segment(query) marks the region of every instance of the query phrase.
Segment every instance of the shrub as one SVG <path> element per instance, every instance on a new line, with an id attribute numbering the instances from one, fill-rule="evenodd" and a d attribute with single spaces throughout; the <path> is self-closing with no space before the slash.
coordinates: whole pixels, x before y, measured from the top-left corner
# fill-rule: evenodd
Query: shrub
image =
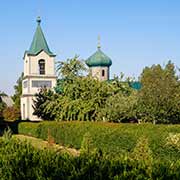
<path id="1" fill-rule="evenodd" d="M 168 137 L 166 138 L 167 142 L 166 145 L 168 145 L 178 149 L 179 151 L 180 149 L 180 133 L 174 133 L 176 134 L 172 133 L 169 133 Z"/>
<path id="2" fill-rule="evenodd" d="M 9 107 L 5 108 L 3 112 L 3 116 L 5 120 L 14 121 L 15 120 L 19 120 L 21 116 L 20 111 L 18 108 L 12 107 Z"/>
<path id="3" fill-rule="evenodd" d="M 80 149 L 82 144 L 83 138 L 89 133 L 92 139 L 94 147 L 100 149 L 104 152 L 111 156 L 118 156 L 133 151 L 140 137 L 144 136 L 148 138 L 148 145 L 152 152 L 152 156 L 159 159 L 164 160 L 169 159 L 174 161 L 178 158 L 180 158 L 180 151 L 176 149 L 173 149 L 166 145 L 169 133 L 180 133 L 180 125 L 175 125 L 167 126 L 163 125 L 141 124 L 121 124 L 117 123 L 87 122 L 45 122 L 35 123 L 21 122 L 18 127 L 19 133 L 41 138 L 47 141 L 48 137 L 48 129 L 50 130 L 52 138 L 53 138 L 55 143 L 78 149 Z"/>
<path id="4" fill-rule="evenodd" d="M 6 141 L 9 141 L 12 137 L 12 132 L 10 128 L 9 127 L 4 131 L 3 135 L 3 139 Z"/>
<path id="5" fill-rule="evenodd" d="M 36 149 L 29 144 L 25 142 L 20 142 L 13 138 L 7 142 L 0 138 L 0 180 L 35 180 L 33 179 L 42 180 L 65 180 L 67 179 L 72 180 L 76 180 L 80 179 L 85 180 L 104 180 L 121 179 L 125 180 L 134 179 L 142 180 L 147 179 L 171 179 L 175 180 L 180 178 L 180 161 L 178 160 L 174 163 L 166 161 L 162 163 L 162 162 L 155 159 L 152 165 L 143 166 L 142 160 L 136 161 L 132 161 L 127 157 L 123 156 L 111 158 L 98 151 L 92 154 L 85 156 L 84 154 L 76 157 L 67 154 L 61 153 L 57 153 L 54 151 L 47 149 L 42 150 Z M 152 171 L 147 174 L 147 168 L 152 167 Z"/>
<path id="6" fill-rule="evenodd" d="M 80 153 L 81 152 L 82 153 L 89 154 L 93 152 L 95 148 L 92 138 L 89 132 L 88 132 L 84 134 L 83 139 L 81 145 Z"/>
<path id="7" fill-rule="evenodd" d="M 131 152 L 131 157 L 133 161 L 138 161 L 142 168 L 143 167 L 145 170 L 146 168 L 145 172 L 147 175 L 147 176 L 151 177 L 152 171 L 152 164 L 153 162 L 152 153 L 149 147 L 148 139 L 145 137 L 140 137 L 138 140 L 136 145 L 132 153 Z"/>

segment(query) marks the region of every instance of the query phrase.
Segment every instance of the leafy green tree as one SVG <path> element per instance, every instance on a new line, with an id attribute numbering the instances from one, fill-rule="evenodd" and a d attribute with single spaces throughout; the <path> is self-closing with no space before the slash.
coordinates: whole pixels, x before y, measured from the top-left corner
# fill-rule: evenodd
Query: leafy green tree
<path id="1" fill-rule="evenodd" d="M 34 107 L 34 112 L 33 114 L 38 116 L 40 118 L 46 120 L 54 120 L 55 117 L 52 114 L 50 110 L 50 113 L 46 107 L 50 102 L 50 105 L 53 101 L 54 103 L 54 98 L 56 98 L 55 93 L 54 95 L 53 91 L 45 89 L 41 89 L 39 93 L 35 94 L 35 100 L 33 100 L 34 102 L 33 109 Z"/>
<path id="2" fill-rule="evenodd" d="M 163 123 L 175 123 L 180 122 L 180 84 L 178 80 L 178 76 L 176 74 L 174 64 L 169 61 L 165 67 L 164 68 L 159 65 L 154 65 L 151 67 L 146 67 L 143 71 L 141 78 L 142 87 L 138 95 L 138 106 L 137 111 L 138 117 L 142 120 L 146 122 Z"/>
<path id="3" fill-rule="evenodd" d="M 104 117 L 109 121 L 114 121 L 111 119 L 116 118 L 116 121 L 124 118 L 131 117 L 130 113 L 132 113 L 132 107 L 134 102 L 133 96 L 129 97 L 132 92 L 131 88 L 129 87 L 128 83 L 121 83 L 123 76 L 115 77 L 113 81 L 109 82 L 106 81 L 102 82 L 89 76 L 83 77 L 82 74 L 86 71 L 84 64 L 76 56 L 75 58 L 66 60 L 68 62 L 60 62 L 58 69 L 59 73 L 63 79 L 59 79 L 57 85 L 55 89 L 56 93 L 51 92 L 50 94 L 45 91 L 41 91 L 40 93 L 36 95 L 36 99 L 34 102 L 35 115 L 43 119 L 50 120 L 55 119 L 59 121 L 66 120 L 94 121 L 102 121 Z M 129 104 L 126 102 L 131 102 L 132 106 L 129 108 Z M 111 109 L 118 106 L 118 109 Z M 122 100 L 121 104 L 118 100 Z M 112 102 L 115 106 L 111 106 Z M 122 110 L 124 112 L 118 112 Z M 125 117 L 121 117 L 125 115 Z"/>
<path id="4" fill-rule="evenodd" d="M 49 118 L 50 120 L 54 118 L 59 121 L 66 120 L 96 121 L 102 121 L 104 118 L 108 121 L 115 121 L 122 120 L 128 118 L 134 117 L 132 110 L 134 105 L 136 101 L 135 94 L 132 93 L 127 83 L 121 83 L 117 81 L 111 82 L 101 82 L 91 77 L 87 76 L 88 77 L 75 77 L 70 80 L 72 81 L 66 80 L 61 84 L 61 89 L 60 93 L 55 93 L 51 92 L 50 94 L 45 91 L 43 91 L 36 95 L 36 99 L 34 103 L 35 114 L 40 117 L 47 120 Z M 128 105 L 131 104 L 131 106 Z"/>
<path id="5" fill-rule="evenodd" d="M 80 58 L 76 55 L 75 57 L 68 59 L 66 60 L 68 61 L 58 61 L 57 64 L 57 71 L 60 77 L 64 79 L 70 79 L 74 77 L 80 76 L 84 75 L 83 74 L 86 70 L 85 64 L 83 63 L 84 62 L 78 59 Z"/>
<path id="6" fill-rule="evenodd" d="M 20 110 L 20 98 L 22 94 L 22 83 L 24 75 L 24 73 L 22 73 L 20 77 L 18 79 L 15 86 L 14 87 L 15 93 L 12 97 L 12 98 L 14 102 L 14 107 Z"/>
<path id="7" fill-rule="evenodd" d="M 44 103 L 45 108 L 44 109 L 45 112 L 49 112 L 51 111 L 53 117 L 55 116 L 56 121 L 57 120 L 97 120 L 98 114 L 100 110 L 100 108 L 104 107 L 107 97 L 111 95 L 113 92 L 111 86 L 107 85 L 109 84 L 105 82 L 100 82 L 90 77 L 77 77 L 73 79 L 72 78 L 72 82 L 64 82 L 63 87 L 63 93 L 59 94 L 56 94 L 56 98 L 48 103 Z"/>
<path id="8" fill-rule="evenodd" d="M 136 111 L 135 111 L 137 104 L 137 93 L 138 92 L 134 91 L 129 95 L 126 95 L 120 92 L 114 95 L 109 97 L 106 102 L 105 107 L 101 109 L 99 116 L 105 121 L 116 122 L 123 122 L 136 121 Z"/>

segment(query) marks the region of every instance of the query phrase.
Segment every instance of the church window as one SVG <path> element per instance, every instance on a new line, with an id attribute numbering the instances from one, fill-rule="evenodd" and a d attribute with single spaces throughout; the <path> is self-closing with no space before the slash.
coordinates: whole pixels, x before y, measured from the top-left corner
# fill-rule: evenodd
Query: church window
<path id="1" fill-rule="evenodd" d="M 106 76 L 105 75 L 105 70 L 103 68 L 102 73 L 102 77 Z"/>
<path id="2" fill-rule="evenodd" d="M 32 87 L 37 88 L 51 88 L 52 86 L 52 82 L 50 81 L 39 81 L 33 80 L 32 83 Z"/>
<path id="3" fill-rule="evenodd" d="M 39 59 L 39 73 L 40 75 L 44 75 L 45 73 L 45 60 L 41 59 L 40 61 Z"/>

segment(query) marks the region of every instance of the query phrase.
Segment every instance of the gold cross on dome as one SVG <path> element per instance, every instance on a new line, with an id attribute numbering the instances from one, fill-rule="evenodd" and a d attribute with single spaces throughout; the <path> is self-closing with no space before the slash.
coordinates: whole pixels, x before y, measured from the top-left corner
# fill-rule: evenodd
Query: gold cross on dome
<path id="1" fill-rule="evenodd" d="M 101 39 L 99 34 L 98 37 L 98 46 L 97 46 L 99 50 L 101 47 L 101 42 L 100 44 Z"/>

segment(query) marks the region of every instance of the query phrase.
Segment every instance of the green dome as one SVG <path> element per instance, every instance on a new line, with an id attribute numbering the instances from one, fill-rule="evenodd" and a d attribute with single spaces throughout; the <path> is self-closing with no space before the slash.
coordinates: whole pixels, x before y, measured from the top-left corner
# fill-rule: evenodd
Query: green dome
<path id="1" fill-rule="evenodd" d="M 112 62 L 110 58 L 102 52 L 100 48 L 98 48 L 98 50 L 90 57 L 86 60 L 86 62 L 87 66 L 91 67 L 96 66 L 108 66 L 108 67 L 112 65 Z"/>

